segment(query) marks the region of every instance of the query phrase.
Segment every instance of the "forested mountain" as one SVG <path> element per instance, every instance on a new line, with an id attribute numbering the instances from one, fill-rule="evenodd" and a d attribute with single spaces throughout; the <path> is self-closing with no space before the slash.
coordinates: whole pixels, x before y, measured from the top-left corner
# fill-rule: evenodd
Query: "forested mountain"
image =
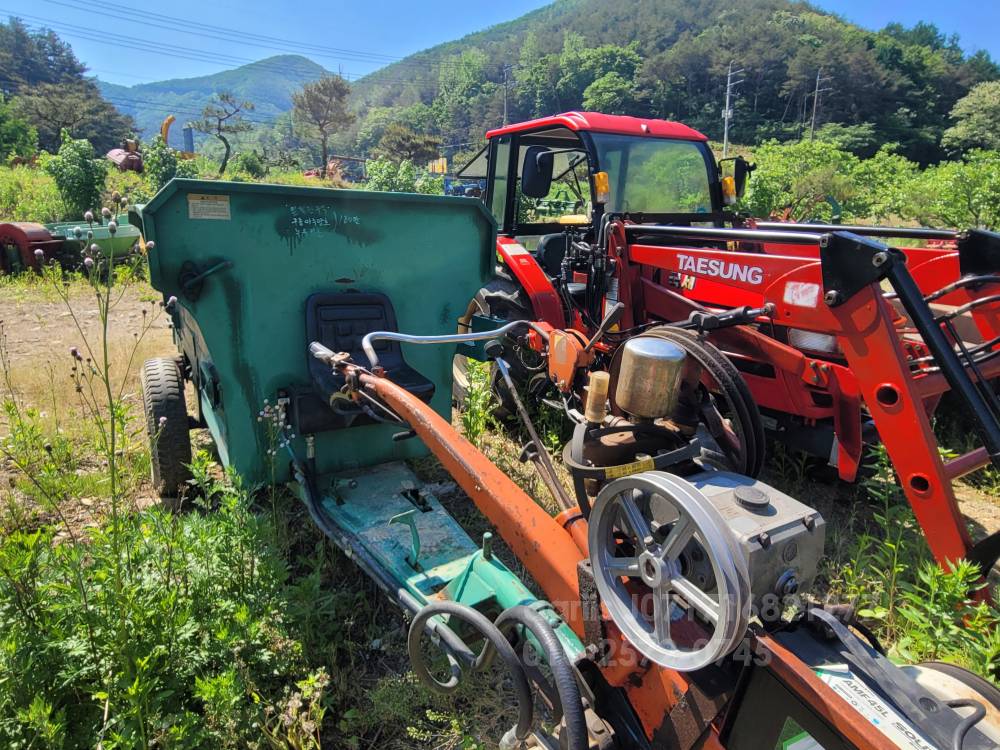
<path id="1" fill-rule="evenodd" d="M 505 69 L 509 119 L 513 121 L 579 108 L 679 119 L 716 138 L 721 138 L 726 72 L 732 61 L 741 72 L 731 135 L 736 142 L 753 143 L 768 138 L 791 139 L 809 127 L 817 78 L 821 90 L 816 119 L 824 134 L 862 154 L 871 153 L 883 142 L 897 142 L 902 153 L 925 163 L 943 157 L 940 140 L 954 106 L 976 83 L 1000 78 L 1000 70 L 986 53 L 964 54 L 955 38 L 946 37 L 932 25 L 920 24 L 909 30 L 895 24 L 873 33 L 805 3 L 786 0 L 586 0 L 560 0 L 509 22 L 408 57 L 360 80 L 355 86 L 355 106 L 361 116 L 355 127 L 356 148 L 368 150 L 389 121 L 398 121 L 439 134 L 446 145 L 479 141 L 484 130 L 503 121 Z"/>
<path id="2" fill-rule="evenodd" d="M 322 66 L 300 55 L 277 55 L 237 68 L 206 76 L 161 81 L 128 87 L 102 82 L 98 83 L 105 96 L 123 111 L 134 117 L 144 137 L 149 138 L 157 133 L 163 118 L 172 113 L 180 123 L 198 118 L 207 104 L 220 92 L 231 92 L 237 99 L 252 101 L 256 108 L 249 118 L 258 124 L 265 125 L 272 123 L 278 115 L 288 112 L 292 107 L 291 95 L 305 83 L 315 81 L 328 73 Z M 181 127 L 174 127 L 170 134 L 171 145 L 180 149 L 182 136 Z"/>
<path id="3" fill-rule="evenodd" d="M 488 128 L 515 121 L 578 108 L 681 120 L 721 140 L 726 74 L 731 64 L 739 71 L 730 137 L 735 143 L 754 144 L 769 139 L 796 140 L 810 129 L 815 107 L 817 136 L 865 157 L 891 142 L 902 155 L 925 164 L 987 142 L 995 108 L 1000 110 L 1000 88 L 982 87 L 960 107 L 966 122 L 953 129 L 955 105 L 979 83 L 1000 80 L 1000 67 L 985 53 L 965 54 L 957 41 L 928 24 L 869 31 L 796 0 L 560 0 L 516 19 L 407 57 L 354 83 L 350 101 L 356 119 L 333 137 L 335 153 L 365 157 L 377 153 L 386 131 L 412 145 L 420 134 L 432 137 L 421 142 L 450 156 L 475 148 Z M 326 74 L 321 66 L 299 55 L 281 55 L 213 75 L 123 87 L 91 80 L 69 47 L 50 31 L 31 32 L 15 19 L 0 25 L 0 85 L 14 115 L 35 128 L 38 146 L 54 151 L 62 126 L 105 151 L 136 125 L 145 140 L 154 136 L 166 114 L 175 114 L 180 124 L 197 118 L 219 92 L 256 105 L 245 117 L 254 130 L 239 137 L 240 146 L 257 150 L 269 158 L 311 165 L 316 162 L 315 144 L 291 116 L 291 93 Z M 181 127 L 171 131 L 172 146 L 181 146 Z M 6 115 L 0 102 L 0 129 Z"/>
<path id="4" fill-rule="evenodd" d="M 49 30 L 31 31 L 19 19 L 13 18 L 7 23 L 0 23 L 0 124 L 3 158 L 13 155 L 26 156 L 36 145 L 53 152 L 59 148 L 61 129 L 68 129 L 75 137 L 88 139 L 100 153 L 119 145 L 121 138 L 134 129 L 134 122 L 102 97 L 95 83 L 85 76 L 86 69 L 75 56 L 70 46 Z M 23 136 L 12 137 L 23 129 Z M 14 143 L 23 141 L 25 148 Z"/>

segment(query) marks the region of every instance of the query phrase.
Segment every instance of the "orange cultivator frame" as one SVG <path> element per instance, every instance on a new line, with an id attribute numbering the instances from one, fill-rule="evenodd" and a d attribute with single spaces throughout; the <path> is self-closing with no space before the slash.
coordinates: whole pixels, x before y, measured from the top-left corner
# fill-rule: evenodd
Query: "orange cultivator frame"
<path id="1" fill-rule="evenodd" d="M 636 719 L 641 736 L 619 738 L 620 746 L 652 746 L 721 750 L 731 746 L 727 733 L 746 687 L 723 680 L 717 685 L 700 673 L 684 673 L 661 667 L 640 655 L 603 611 L 589 612 L 583 601 L 579 566 L 588 558 L 586 524 L 578 513 L 565 513 L 554 519 L 429 406 L 390 380 L 357 370 L 358 385 L 406 421 L 498 531 L 565 620 L 581 638 L 586 638 L 586 618 L 597 617 L 613 658 L 602 660 L 601 677 L 612 690 L 623 692 Z M 854 707 L 834 690 L 780 640 L 759 630 L 747 641 L 746 663 L 756 669 L 761 669 L 805 711 L 815 716 L 858 750 L 891 750 L 896 746 L 872 724 L 861 718 Z"/>
<path id="2" fill-rule="evenodd" d="M 867 410 L 887 450 L 936 560 L 943 562 L 965 557 L 991 567 L 1000 551 L 996 535 L 974 547 L 956 503 L 952 480 L 1000 459 L 1000 407 L 988 381 L 1000 374 L 1000 275 L 1000 236 L 972 231 L 954 246 L 897 250 L 852 233 L 647 226 L 612 222 L 609 251 L 619 267 L 621 300 L 626 304 L 623 329 L 659 321 L 683 321 L 692 311 L 744 305 L 771 311 L 751 325 L 722 328 L 709 335 L 736 362 L 760 407 L 801 417 L 807 425 L 832 418 L 835 435 L 833 460 L 845 480 L 854 479 L 863 453 L 862 424 Z M 949 461 L 943 460 L 929 419 L 944 391 L 954 390 L 974 416 L 984 447 Z M 787 343 L 789 330 L 836 337 L 834 350 L 814 353 Z"/>

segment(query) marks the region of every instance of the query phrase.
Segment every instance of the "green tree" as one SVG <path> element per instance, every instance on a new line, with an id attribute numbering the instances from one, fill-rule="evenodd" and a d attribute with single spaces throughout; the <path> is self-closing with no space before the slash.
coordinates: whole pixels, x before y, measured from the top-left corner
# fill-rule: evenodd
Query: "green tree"
<path id="1" fill-rule="evenodd" d="M 86 68 L 75 56 L 70 46 L 64 42 L 49 28 L 32 32 L 19 18 L 12 18 L 6 23 L 0 23 L 0 76 L 3 80 L 3 88 L 7 93 L 16 95 L 41 83 L 77 83 L 82 81 Z"/>
<path id="2" fill-rule="evenodd" d="M 17 112 L 37 130 L 39 147 L 50 152 L 56 151 L 61 145 L 61 132 L 66 129 L 74 138 L 83 138 L 91 142 L 96 150 L 102 154 L 109 150 L 120 146 L 123 139 L 135 130 L 135 124 L 131 117 L 122 114 L 101 96 L 96 86 L 90 81 L 63 83 L 42 83 L 24 89 L 11 101 Z"/>
<path id="3" fill-rule="evenodd" d="M 926 225 L 940 225 L 960 229 L 977 227 L 995 230 L 1000 228 L 1000 203 L 996 198 L 1000 193 L 1000 151 L 975 150 L 967 154 L 962 161 L 945 162 L 928 168 L 911 183 L 906 202 L 906 216 Z"/>
<path id="4" fill-rule="evenodd" d="M 407 159 L 397 163 L 385 158 L 366 161 L 367 180 L 363 188 L 374 191 L 437 194 L 443 194 L 443 176 L 425 174 Z"/>
<path id="5" fill-rule="evenodd" d="M 62 134 L 62 143 L 57 154 L 49 157 L 43 162 L 45 171 L 52 176 L 71 216 L 81 220 L 85 212 L 96 209 L 100 204 L 100 196 L 106 174 L 108 162 L 104 159 L 95 158 L 94 147 L 86 140 L 73 138 L 65 129 Z"/>
<path id="6" fill-rule="evenodd" d="M 942 147 L 954 152 L 975 148 L 1000 149 L 1000 81 L 991 81 L 978 84 L 965 96 L 959 100 L 950 113 L 955 122 L 953 126 L 944 131 L 941 142 Z"/>
<path id="7" fill-rule="evenodd" d="M 585 109 L 610 114 L 622 115 L 630 113 L 635 105 L 636 90 L 634 83 L 626 79 L 619 73 L 613 71 L 605 74 L 589 85 L 583 92 L 583 105 Z"/>
<path id="8" fill-rule="evenodd" d="M 406 160 L 416 163 L 423 163 L 435 158 L 439 155 L 441 142 L 439 138 L 418 133 L 399 123 L 392 123 L 387 127 L 374 152 L 376 158 L 386 158 L 397 163 Z"/>
<path id="9" fill-rule="evenodd" d="M 254 102 L 237 100 L 233 93 L 221 92 L 216 95 L 216 100 L 205 107 L 202 113 L 202 118 L 191 124 L 195 130 L 215 137 L 222 143 L 224 151 L 219 170 L 220 177 L 225 173 L 232 151 L 230 140 L 231 136 L 250 131 L 253 124 L 244 117 L 244 113 L 253 111 L 255 107 Z"/>
<path id="10" fill-rule="evenodd" d="M 37 132 L 0 94 L 0 160 L 7 161 L 13 158 L 28 158 L 34 155 L 37 149 Z"/>
<path id="11" fill-rule="evenodd" d="M 321 149 L 320 175 L 325 178 L 329 157 L 329 140 L 332 134 L 354 122 L 355 116 L 347 108 L 347 99 L 350 93 L 350 84 L 340 76 L 330 75 L 313 82 L 305 84 L 299 92 L 292 95 L 295 119 L 319 137 Z"/>
<path id="12" fill-rule="evenodd" d="M 898 153 L 896 144 L 888 144 L 882 146 L 871 158 L 860 161 L 853 171 L 851 180 L 855 188 L 855 210 L 858 216 L 880 222 L 907 216 L 907 209 L 912 182 L 919 177 L 919 168 L 917 164 Z"/>
<path id="13" fill-rule="evenodd" d="M 175 177 L 197 177 L 197 170 L 193 161 L 179 159 L 177 151 L 167 145 L 161 135 L 157 134 L 155 138 L 143 148 L 144 173 L 154 192 L 160 189 Z"/>
<path id="14" fill-rule="evenodd" d="M 757 167 L 744 200 L 745 206 L 754 216 L 765 217 L 774 214 L 797 220 L 817 219 L 830 220 L 833 211 L 826 198 L 831 197 L 844 207 L 845 216 L 857 216 L 857 205 L 851 202 L 857 192 L 852 176 L 860 160 L 828 142 L 806 140 L 785 145 L 772 140 L 755 150 L 754 157 Z"/>

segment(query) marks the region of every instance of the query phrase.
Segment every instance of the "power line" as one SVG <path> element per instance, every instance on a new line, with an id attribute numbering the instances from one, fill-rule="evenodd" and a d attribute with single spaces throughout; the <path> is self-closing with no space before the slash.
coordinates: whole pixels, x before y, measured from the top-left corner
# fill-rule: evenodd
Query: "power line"
<path id="1" fill-rule="evenodd" d="M 734 75 L 739 75 L 745 72 L 745 69 L 733 70 L 734 61 L 731 61 L 728 69 L 725 99 L 724 118 L 724 131 L 723 158 L 726 158 L 728 153 L 729 131 L 730 121 L 733 115 L 733 110 L 731 104 L 731 98 L 733 90 L 736 86 L 745 82 L 745 78 L 737 81 L 733 81 Z"/>
<path id="2" fill-rule="evenodd" d="M 832 91 L 832 87 L 821 88 L 821 82 L 832 81 L 832 77 L 822 77 L 822 71 L 823 69 L 821 65 L 817 71 L 815 87 L 813 97 L 814 97 L 811 121 L 810 130 L 810 140 L 814 139 L 815 130 L 817 115 L 819 98 L 821 93 Z"/>
<path id="3" fill-rule="evenodd" d="M 216 40 L 231 42 L 237 38 L 255 45 L 286 52 L 294 48 L 315 56 L 339 60 L 348 59 L 385 65 L 397 65 L 402 62 L 404 67 L 428 68 L 427 64 L 412 62 L 406 63 L 404 58 L 371 51 L 331 47 L 255 33 L 229 27 L 211 25 L 114 3 L 92 2 L 85 0 L 43 0 L 48 3 L 79 10 L 107 12 L 109 8 L 117 13 L 132 17 L 145 25 Z M 443 66 L 456 65 L 447 61 L 434 61 L 434 65 Z"/>

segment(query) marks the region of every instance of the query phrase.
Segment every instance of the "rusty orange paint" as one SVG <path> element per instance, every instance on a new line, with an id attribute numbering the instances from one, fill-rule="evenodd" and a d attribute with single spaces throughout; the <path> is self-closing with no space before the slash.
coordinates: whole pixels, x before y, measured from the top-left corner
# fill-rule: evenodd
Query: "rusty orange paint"
<path id="1" fill-rule="evenodd" d="M 589 557 L 588 525 L 579 508 L 575 506 L 562 511 L 554 518 L 557 523 L 569 532 L 581 553 L 585 557 Z"/>
<path id="2" fill-rule="evenodd" d="M 572 390 L 577 370 L 590 364 L 593 360 L 592 352 L 585 351 L 586 339 L 580 331 L 570 330 L 555 330 L 550 333 L 548 345 L 548 374 L 550 379 L 562 392 L 567 393 Z"/>

